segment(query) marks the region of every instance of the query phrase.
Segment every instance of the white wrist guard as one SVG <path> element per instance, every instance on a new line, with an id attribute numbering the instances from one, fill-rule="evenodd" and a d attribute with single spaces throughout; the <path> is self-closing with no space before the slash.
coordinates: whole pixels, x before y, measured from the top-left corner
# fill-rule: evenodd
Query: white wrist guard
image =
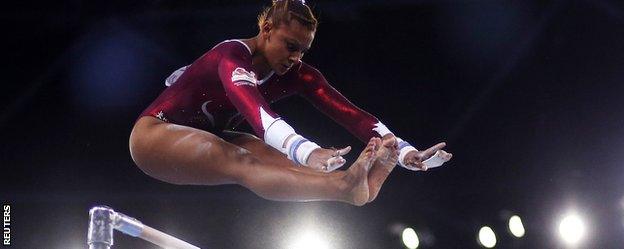
<path id="1" fill-rule="evenodd" d="M 399 154 L 398 161 L 399 165 L 407 169 L 412 170 L 421 170 L 414 167 L 408 167 L 404 162 L 406 155 L 410 152 L 415 151 L 419 151 L 407 142 L 398 137 L 396 137 L 399 149 Z M 423 162 L 427 168 L 432 168 L 441 166 L 446 161 L 440 157 L 440 153 L 439 151 L 430 158 L 424 161 Z M 393 133 L 382 123 L 378 121 L 374 126 L 373 130 L 383 137 L 384 135 Z"/>
<path id="2" fill-rule="evenodd" d="M 307 166 L 307 160 L 312 151 L 317 148 L 321 148 L 317 144 L 313 143 L 296 133 L 293 128 L 284 121 L 280 119 L 277 119 L 266 128 L 264 139 L 266 143 L 275 148 L 284 154 L 291 160 L 298 164 Z"/>
<path id="3" fill-rule="evenodd" d="M 282 153 L 287 154 L 288 150 L 285 143 L 287 138 L 291 135 L 296 134 L 295 130 L 289 125 L 284 121 L 280 119 L 276 119 L 265 129 L 264 138 L 265 142 L 271 146 L 281 151 Z"/>
<path id="4" fill-rule="evenodd" d="M 418 151 L 418 150 L 407 142 L 398 137 L 395 139 L 397 139 L 399 150 L 399 154 L 398 161 L 399 165 L 405 168 L 410 169 L 404 163 L 404 159 L 407 154 L 408 153 L 412 151 Z"/>
<path id="5" fill-rule="evenodd" d="M 286 148 L 288 148 L 288 152 L 287 154 L 288 158 L 296 163 L 301 165 L 308 166 L 307 163 L 308 158 L 314 149 L 321 147 L 315 143 L 310 141 L 299 135 L 295 135 L 288 140 Z"/>

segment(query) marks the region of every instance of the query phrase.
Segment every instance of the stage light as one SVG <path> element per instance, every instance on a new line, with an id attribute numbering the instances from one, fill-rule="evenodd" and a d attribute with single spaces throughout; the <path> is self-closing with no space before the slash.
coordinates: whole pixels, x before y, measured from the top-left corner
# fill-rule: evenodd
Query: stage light
<path id="1" fill-rule="evenodd" d="M 624 213 L 624 196 L 620 201 L 620 210 L 622 213 L 623 215 Z M 621 216 L 622 220 L 621 218 L 622 225 L 624 228 L 624 215 Z"/>
<path id="2" fill-rule="evenodd" d="M 525 230 L 522 222 L 520 217 L 516 215 L 513 215 L 509 220 L 509 224 L 508 226 L 510 231 L 515 237 L 520 238 L 524 236 L 525 232 Z"/>
<path id="3" fill-rule="evenodd" d="M 497 240 L 494 232 L 490 227 L 486 226 L 483 226 L 479 231 L 478 236 L 478 240 L 479 244 L 487 248 L 493 248 L 496 244 Z"/>
<path id="4" fill-rule="evenodd" d="M 564 242 L 569 245 L 576 245 L 581 242 L 585 235 L 585 225 L 581 218 L 576 214 L 567 214 L 561 221 L 559 225 L 559 233 L 561 238 Z"/>
<path id="5" fill-rule="evenodd" d="M 420 242 L 418 237 L 414 229 L 410 228 L 405 228 L 402 233 L 402 240 L 405 246 L 410 249 L 414 249 L 418 248 Z"/>
<path id="6" fill-rule="evenodd" d="M 329 244 L 320 234 L 315 231 L 308 230 L 300 234 L 296 235 L 292 242 L 287 248 L 290 249 L 329 249 L 331 248 Z"/>

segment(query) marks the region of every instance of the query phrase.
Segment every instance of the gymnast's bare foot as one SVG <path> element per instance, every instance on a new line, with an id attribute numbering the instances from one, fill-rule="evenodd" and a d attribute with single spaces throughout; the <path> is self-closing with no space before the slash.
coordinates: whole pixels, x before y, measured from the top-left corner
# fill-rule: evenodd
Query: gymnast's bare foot
<path id="1" fill-rule="evenodd" d="M 367 203 L 369 198 L 368 173 L 376 157 L 376 153 L 381 144 L 381 140 L 375 137 L 370 139 L 366 147 L 354 163 L 349 168 L 345 173 L 344 178 L 347 187 L 345 192 L 347 193 L 346 200 L 347 202 L 357 206 L 361 206 Z"/>
<path id="2" fill-rule="evenodd" d="M 390 134 L 384 136 L 380 147 L 376 154 L 376 158 L 370 171 L 368 176 L 369 196 L 368 202 L 373 201 L 377 196 L 383 184 L 388 176 L 395 167 L 398 161 L 398 157 L 399 153 L 397 140 L 394 135 Z"/>

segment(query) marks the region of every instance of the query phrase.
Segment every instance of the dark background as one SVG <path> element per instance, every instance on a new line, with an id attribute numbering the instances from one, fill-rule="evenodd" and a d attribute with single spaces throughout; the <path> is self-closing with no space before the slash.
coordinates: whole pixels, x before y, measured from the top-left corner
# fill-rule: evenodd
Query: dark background
<path id="1" fill-rule="evenodd" d="M 63 1 L 6 3 L 2 9 L 2 103 L 0 111 L 1 202 L 12 204 L 12 248 L 85 248 L 89 207 L 102 203 L 204 248 L 285 248 L 285 242 L 297 232 L 300 226 L 312 225 L 324 233 L 336 248 L 403 248 L 399 237 L 391 227 L 412 226 L 419 234 L 422 248 L 479 248 L 475 237 L 480 226 L 489 225 L 497 234 L 499 248 L 563 248 L 557 234 L 558 219 L 572 209 L 583 216 L 589 230 L 582 248 L 624 248 L 624 99 L 624 2 L 617 0 L 495 1 L 308 1 L 321 21 L 312 49 L 303 59 L 318 68 L 338 90 L 359 106 L 380 118 L 392 131 L 421 149 L 444 140 L 455 158 L 443 167 L 422 173 L 396 168 L 375 202 L 360 208 L 340 203 L 285 203 L 266 201 L 240 186 L 178 186 L 160 182 L 142 173 L 134 164 L 128 152 L 128 137 L 136 116 L 164 89 L 163 80 L 178 67 L 188 64 L 223 39 L 253 37 L 257 32 L 256 15 L 268 1 Z M 274 108 L 304 135 L 324 146 L 352 145 L 355 149 L 348 158 L 351 162 L 363 144 L 297 97 L 279 102 Z M 506 220 L 512 213 L 521 216 L 527 232 L 524 238 L 514 239 L 506 229 Z M 149 243 L 117 234 L 114 248 L 156 248 Z"/>

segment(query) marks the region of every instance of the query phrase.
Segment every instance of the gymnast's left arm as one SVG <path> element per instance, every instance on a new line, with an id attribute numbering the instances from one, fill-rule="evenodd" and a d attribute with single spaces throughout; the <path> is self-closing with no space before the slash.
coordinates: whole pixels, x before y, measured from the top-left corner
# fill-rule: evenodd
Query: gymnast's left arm
<path id="1" fill-rule="evenodd" d="M 303 85 L 300 95 L 313 104 L 320 111 L 338 123 L 362 141 L 368 141 L 372 136 L 382 137 L 388 134 L 393 134 L 389 129 L 374 116 L 356 106 L 347 99 L 328 83 L 322 74 L 316 69 L 306 63 L 302 63 L 299 73 L 299 79 Z M 399 147 L 399 165 L 407 169 L 415 171 L 438 167 L 451 159 L 452 154 L 441 149 L 447 144 L 443 143 L 439 143 L 425 150 L 420 151 L 410 144 L 397 136 L 397 140 Z"/>

